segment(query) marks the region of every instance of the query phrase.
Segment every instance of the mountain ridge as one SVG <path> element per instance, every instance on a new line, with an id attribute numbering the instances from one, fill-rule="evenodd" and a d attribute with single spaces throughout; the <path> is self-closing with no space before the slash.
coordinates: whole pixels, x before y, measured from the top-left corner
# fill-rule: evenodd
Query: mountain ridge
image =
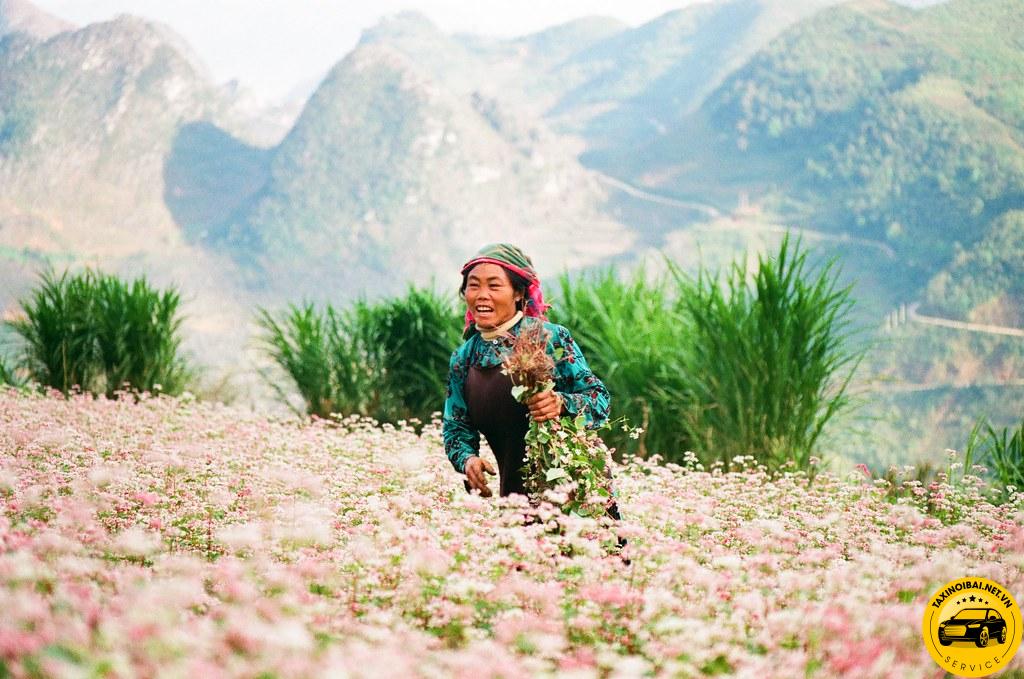
<path id="1" fill-rule="evenodd" d="M 568 152 L 557 154 L 557 145 L 544 145 L 544 155 L 529 147 L 530 132 L 503 128 L 497 104 L 480 97 L 463 97 L 439 85 L 428 72 L 391 47 L 370 43 L 358 47 L 331 71 L 309 101 L 292 130 L 274 151 L 267 183 L 254 206 L 212 236 L 211 242 L 237 252 L 241 259 L 258 260 L 268 276 L 281 281 L 288 277 L 275 252 L 285 251 L 320 262 L 317 266 L 341 287 L 356 286 L 357 281 L 382 280 L 396 271 L 419 282 L 455 267 L 483 242 L 512 236 L 540 251 L 540 238 L 565 245 L 556 260 L 541 252 L 539 259 L 554 266 L 557 261 L 596 262 L 590 251 L 609 252 L 608 245 L 581 245 L 550 231 L 544 222 L 568 225 L 585 223 L 596 232 L 626 234 L 596 208 L 605 195 Z M 418 253 L 413 261 L 394 248 L 398 242 Z M 287 285 L 299 290 L 312 266 L 305 264 L 302 277 Z"/>
<path id="2" fill-rule="evenodd" d="M 74 29 L 74 24 L 42 10 L 26 0 L 0 0 L 0 37 L 10 33 L 21 32 L 35 39 L 44 40 L 62 32 Z"/>

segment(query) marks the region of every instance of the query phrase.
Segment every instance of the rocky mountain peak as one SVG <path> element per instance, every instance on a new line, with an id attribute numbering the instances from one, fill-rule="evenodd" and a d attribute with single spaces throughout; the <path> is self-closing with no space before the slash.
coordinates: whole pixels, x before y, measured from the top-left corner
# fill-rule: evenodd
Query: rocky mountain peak
<path id="1" fill-rule="evenodd" d="M 360 42 L 362 44 L 367 44 L 375 42 L 384 42 L 429 36 L 443 37 L 444 35 L 436 25 L 425 15 L 417 11 L 407 10 L 383 18 L 375 25 L 363 31 Z"/>
<path id="2" fill-rule="evenodd" d="M 38 8 L 26 0 L 0 0 L 0 36 L 19 31 L 37 39 L 47 39 L 59 33 L 73 29 L 74 25 L 48 13 Z"/>

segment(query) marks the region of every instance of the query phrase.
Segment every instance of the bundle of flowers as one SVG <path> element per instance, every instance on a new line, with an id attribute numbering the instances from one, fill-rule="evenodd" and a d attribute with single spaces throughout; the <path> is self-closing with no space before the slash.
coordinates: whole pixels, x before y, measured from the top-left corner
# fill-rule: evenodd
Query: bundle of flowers
<path id="1" fill-rule="evenodd" d="M 575 417 L 562 417 L 540 422 L 531 419 L 526 438 L 526 463 L 522 469 L 525 488 L 532 497 L 539 498 L 549 491 L 558 491 L 547 496 L 559 500 L 565 512 L 583 516 L 597 517 L 605 515 L 613 502 L 609 470 L 610 452 L 596 432 L 587 428 L 585 416 L 581 413 Z M 561 350 L 557 348 L 553 359 L 546 349 L 551 336 L 542 323 L 531 319 L 525 319 L 511 349 L 503 358 L 503 371 L 513 382 L 512 395 L 523 404 L 535 395 L 554 389 L 554 369 Z"/>

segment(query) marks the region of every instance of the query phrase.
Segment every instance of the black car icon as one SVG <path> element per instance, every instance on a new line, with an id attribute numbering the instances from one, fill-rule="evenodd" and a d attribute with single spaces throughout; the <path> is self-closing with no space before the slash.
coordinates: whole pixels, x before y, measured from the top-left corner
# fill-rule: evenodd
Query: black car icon
<path id="1" fill-rule="evenodd" d="M 947 645 L 959 640 L 974 641 L 978 647 L 986 647 L 990 639 L 996 639 L 999 644 L 1005 643 L 1007 635 L 1007 625 L 1001 614 L 997 610 L 989 608 L 966 608 L 959 611 L 950 618 L 940 623 L 938 631 L 939 640 L 942 645 Z"/>

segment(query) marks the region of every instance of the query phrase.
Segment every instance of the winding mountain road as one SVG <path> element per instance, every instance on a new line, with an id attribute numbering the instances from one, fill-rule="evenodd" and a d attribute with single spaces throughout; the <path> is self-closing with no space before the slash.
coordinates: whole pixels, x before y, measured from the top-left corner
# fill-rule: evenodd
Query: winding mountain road
<path id="1" fill-rule="evenodd" d="M 853 245 L 876 249 L 893 261 L 897 259 L 896 251 L 887 243 L 871 239 L 852 236 L 846 233 L 837 234 L 761 222 L 731 222 L 721 219 L 725 215 L 714 206 L 694 201 L 686 201 L 664 196 L 645 190 L 596 170 L 591 169 L 597 179 L 609 186 L 635 198 L 655 204 L 678 208 L 701 213 L 712 219 L 719 221 L 714 224 L 705 224 L 694 227 L 695 230 L 710 231 L 732 230 L 739 231 L 752 231 L 781 234 L 794 233 L 808 241 L 822 241 Z M 1024 329 L 1011 327 L 966 322 L 918 314 L 919 303 L 912 303 L 907 308 L 906 321 L 972 332 L 1018 337 L 1024 337 Z M 907 390 L 922 390 L 936 387 L 921 385 L 909 385 Z"/>
<path id="2" fill-rule="evenodd" d="M 897 256 L 893 248 L 882 241 L 852 236 L 846 233 L 836 234 L 795 227 L 790 227 L 759 222 L 753 223 L 749 222 L 719 222 L 715 224 L 696 227 L 706 231 L 730 230 L 735 231 L 751 231 L 782 234 L 793 233 L 808 241 L 822 241 L 856 245 L 877 249 L 889 258 L 895 260 Z M 712 219 L 718 220 L 726 215 L 713 206 L 695 201 L 686 201 L 664 196 L 645 190 L 596 170 L 590 169 L 598 180 L 635 198 L 655 204 L 678 208 L 701 213 Z"/>
<path id="3" fill-rule="evenodd" d="M 1024 337 L 1024 329 L 997 325 L 973 323 L 923 315 L 916 312 L 921 304 L 916 302 L 909 305 L 908 310 L 908 320 L 914 322 L 936 326 L 956 329 L 965 331 L 1019 337 Z"/>
<path id="4" fill-rule="evenodd" d="M 680 208 L 692 211 L 700 212 L 712 218 L 718 218 L 723 215 L 717 208 L 703 203 L 681 200 L 659 195 L 639 188 L 621 180 L 596 170 L 590 169 L 598 180 L 635 198 L 656 204 Z"/>

